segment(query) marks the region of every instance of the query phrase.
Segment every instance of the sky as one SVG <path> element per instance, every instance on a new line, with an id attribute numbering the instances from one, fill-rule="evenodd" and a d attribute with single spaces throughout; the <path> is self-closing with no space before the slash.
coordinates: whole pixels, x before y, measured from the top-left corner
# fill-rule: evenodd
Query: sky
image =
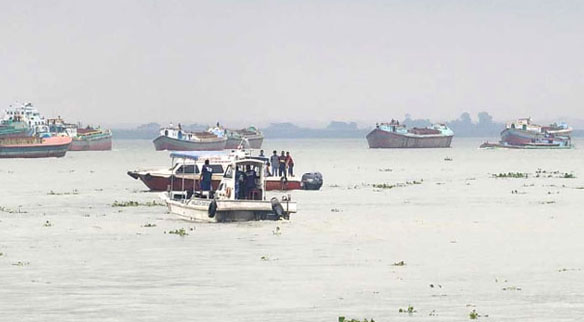
<path id="1" fill-rule="evenodd" d="M 107 1 L 0 0 L 0 110 L 18 102 L 31 102 L 46 116 L 61 116 L 71 121 L 114 126 L 172 122 L 213 124 L 217 121 L 234 126 L 252 124 L 264 126 L 272 122 L 293 122 L 304 125 L 324 125 L 331 120 L 354 121 L 366 125 L 410 114 L 414 117 L 442 121 L 454 119 L 464 112 L 474 115 L 486 110 L 499 121 L 529 116 L 537 120 L 584 119 L 584 1 L 486 1 L 415 0 L 395 1 L 171 1 L 129 0 Z"/>

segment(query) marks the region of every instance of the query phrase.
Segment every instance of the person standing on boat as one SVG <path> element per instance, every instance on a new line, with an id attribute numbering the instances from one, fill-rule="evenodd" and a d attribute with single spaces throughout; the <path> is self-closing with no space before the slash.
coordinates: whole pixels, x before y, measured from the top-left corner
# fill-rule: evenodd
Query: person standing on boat
<path id="1" fill-rule="evenodd" d="M 294 169 L 294 162 L 290 154 L 290 152 L 286 152 L 286 166 L 288 170 L 288 175 L 292 177 L 294 176 L 293 167 Z"/>
<path id="2" fill-rule="evenodd" d="M 253 169 L 251 165 L 247 165 L 246 167 L 245 178 L 245 188 L 246 198 L 252 200 L 254 199 L 252 195 L 257 189 L 256 183 L 257 175 L 256 171 Z"/>
<path id="3" fill-rule="evenodd" d="M 282 177 L 286 178 L 286 156 L 284 151 L 281 151 L 281 154 L 279 158 L 278 157 L 279 165 L 279 173 L 280 177 Z"/>
<path id="4" fill-rule="evenodd" d="M 270 173 L 274 176 L 277 176 L 278 174 L 279 157 L 278 157 L 276 149 L 275 151 L 274 149 L 273 154 L 270 158 L 270 161 L 272 169 L 272 173 Z"/>
<path id="5" fill-rule="evenodd" d="M 209 164 L 209 160 L 207 159 L 204 164 L 202 168 L 200 179 L 200 183 L 201 189 L 203 192 L 207 191 L 207 195 L 209 198 L 209 192 L 211 191 L 212 173 L 213 171 Z"/>
<path id="6" fill-rule="evenodd" d="M 261 158 L 265 157 L 264 152 L 264 150 L 260 150 L 259 157 L 263 157 Z"/>
<path id="7" fill-rule="evenodd" d="M 239 167 L 236 168 L 235 179 L 235 188 L 234 186 L 235 199 L 242 199 L 245 195 L 245 172 L 241 171 Z"/>

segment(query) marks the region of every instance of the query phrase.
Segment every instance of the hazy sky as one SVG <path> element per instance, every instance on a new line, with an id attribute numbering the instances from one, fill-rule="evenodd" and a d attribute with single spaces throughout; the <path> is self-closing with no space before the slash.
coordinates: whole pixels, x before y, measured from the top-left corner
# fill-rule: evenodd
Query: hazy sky
<path id="1" fill-rule="evenodd" d="M 414 1 L 73 1 L 19 1 L 0 0 L 0 101 L 2 108 L 17 101 L 32 101 L 45 115 L 60 115 L 69 119 L 108 125 L 174 121 L 212 123 L 218 120 L 236 125 L 291 121 L 312 125 L 324 124 L 331 120 L 353 120 L 366 124 L 403 116 L 407 111 L 414 116 L 441 121 L 455 118 L 465 111 L 475 114 L 486 109 L 498 120 L 527 116 L 545 120 L 559 117 L 584 118 L 584 1 Z"/>

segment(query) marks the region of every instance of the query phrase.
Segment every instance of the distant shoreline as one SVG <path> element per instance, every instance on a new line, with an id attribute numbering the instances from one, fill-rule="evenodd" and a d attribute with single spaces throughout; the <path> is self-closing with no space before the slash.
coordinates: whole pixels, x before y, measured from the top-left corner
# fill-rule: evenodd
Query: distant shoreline
<path id="1" fill-rule="evenodd" d="M 374 127 L 373 123 L 371 127 L 359 128 L 356 122 L 347 122 L 331 121 L 328 126 L 321 128 L 309 128 L 300 126 L 289 122 L 277 123 L 273 123 L 261 129 L 266 139 L 300 139 L 304 138 L 311 139 L 336 138 L 340 139 L 347 138 L 364 138 Z M 454 131 L 456 137 L 490 138 L 495 137 L 499 137 L 502 130 L 505 129 L 505 123 L 498 122 L 494 122 L 492 117 L 486 112 L 482 112 L 477 115 L 478 122 L 473 122 L 468 113 L 464 113 L 457 119 L 445 123 Z M 155 122 L 142 125 L 134 129 L 112 129 L 113 134 L 116 139 L 153 139 L 159 136 L 159 130 L 163 126 Z M 413 119 L 407 114 L 405 118 L 401 123 L 409 127 L 425 127 L 433 124 L 429 119 Z M 183 125 L 183 129 L 190 131 L 205 131 L 209 126 L 201 124 L 192 124 L 190 125 Z M 584 136 L 584 129 L 574 129 L 572 137 L 580 137 Z"/>

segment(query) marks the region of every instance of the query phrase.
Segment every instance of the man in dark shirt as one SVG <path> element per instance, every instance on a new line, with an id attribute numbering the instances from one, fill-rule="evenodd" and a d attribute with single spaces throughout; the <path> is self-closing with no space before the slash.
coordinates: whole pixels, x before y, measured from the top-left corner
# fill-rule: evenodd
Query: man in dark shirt
<path id="1" fill-rule="evenodd" d="M 209 164 L 209 160 L 205 160 L 205 162 L 202 168 L 200 179 L 200 182 L 201 190 L 209 192 L 211 189 L 212 173 L 213 171 Z"/>
<path id="2" fill-rule="evenodd" d="M 279 162 L 279 158 L 275 149 L 273 152 L 273 154 L 270 158 L 271 167 L 272 167 L 271 175 L 273 176 L 277 176 L 278 174 Z"/>
<path id="3" fill-rule="evenodd" d="M 245 196 L 250 199 L 252 199 L 251 198 L 250 194 L 257 189 L 256 183 L 257 175 L 256 171 L 254 169 L 253 170 L 251 165 L 247 165 L 245 175 L 245 190 L 247 195 Z"/>
<path id="4" fill-rule="evenodd" d="M 284 151 L 281 151 L 281 154 L 279 158 L 279 173 L 280 177 L 282 177 L 286 178 L 287 174 L 286 173 L 286 156 Z"/>

